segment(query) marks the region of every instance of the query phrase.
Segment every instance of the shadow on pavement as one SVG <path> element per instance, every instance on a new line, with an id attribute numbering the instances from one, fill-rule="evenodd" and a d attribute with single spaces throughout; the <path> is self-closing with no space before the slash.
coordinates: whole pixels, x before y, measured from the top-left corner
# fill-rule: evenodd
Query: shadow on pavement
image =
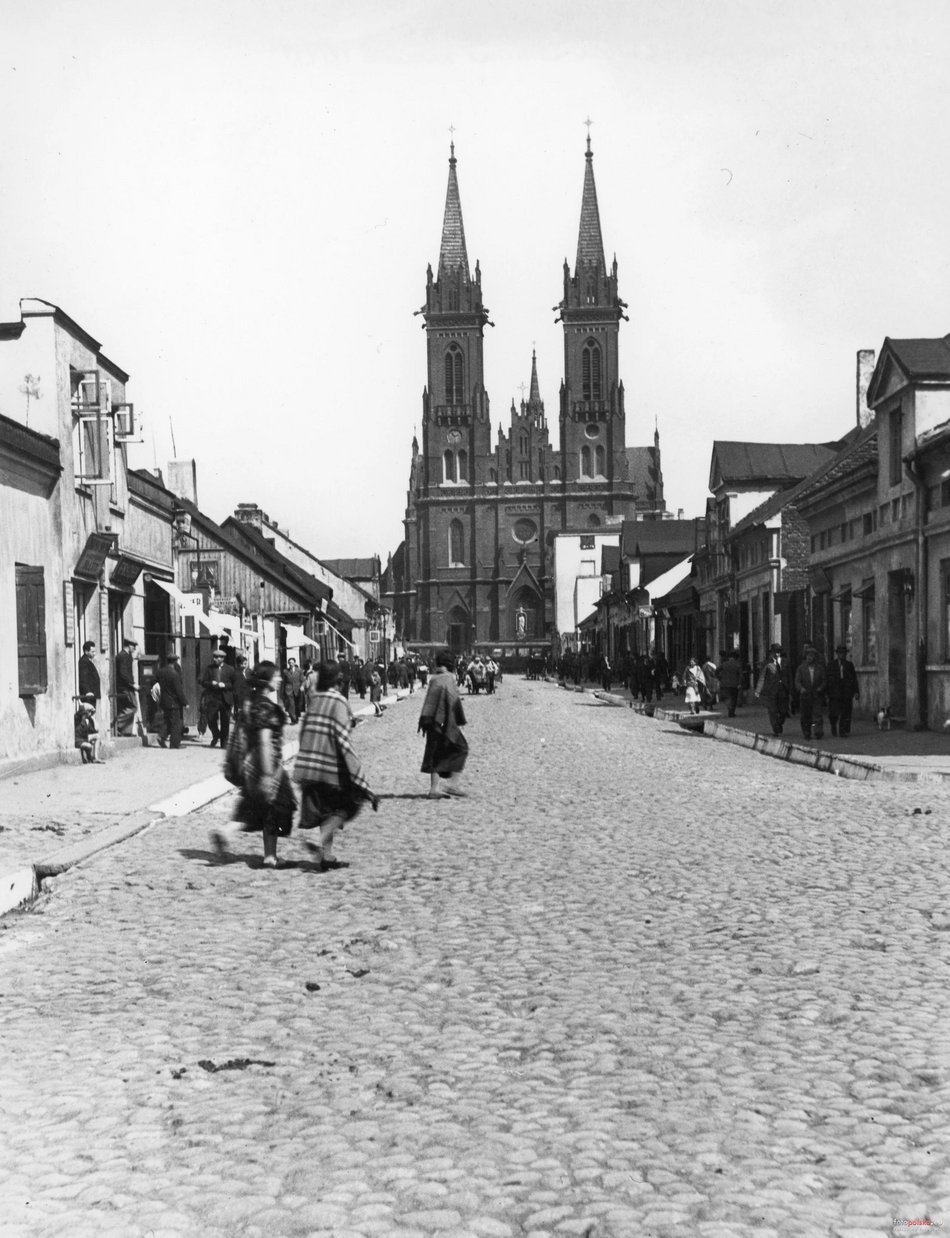
<path id="1" fill-rule="evenodd" d="M 263 870 L 263 855 L 259 853 L 253 854 L 230 852 L 220 857 L 214 850 L 191 848 L 179 849 L 179 855 L 188 860 L 202 860 L 210 867 L 221 867 L 234 864 L 242 864 L 248 868 Z M 302 871 L 317 873 L 322 871 L 319 864 L 309 860 L 289 859 L 279 858 L 278 870 L 296 869 Z"/>

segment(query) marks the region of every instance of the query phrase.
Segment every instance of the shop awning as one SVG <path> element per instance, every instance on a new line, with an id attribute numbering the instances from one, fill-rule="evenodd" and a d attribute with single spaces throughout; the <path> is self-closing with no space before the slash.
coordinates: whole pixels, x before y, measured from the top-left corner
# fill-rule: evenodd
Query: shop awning
<path id="1" fill-rule="evenodd" d="M 645 586 L 650 596 L 651 601 L 655 602 L 665 597 L 690 576 L 693 556 L 690 555 Z"/>

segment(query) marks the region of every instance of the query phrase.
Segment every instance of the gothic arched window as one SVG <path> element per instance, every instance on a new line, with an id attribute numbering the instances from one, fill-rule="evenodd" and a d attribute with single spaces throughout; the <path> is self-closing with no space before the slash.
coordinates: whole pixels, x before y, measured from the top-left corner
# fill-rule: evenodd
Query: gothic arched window
<path id="1" fill-rule="evenodd" d="M 457 460 L 458 466 L 458 472 L 457 474 L 459 482 L 468 480 L 467 475 L 467 454 L 466 450 L 462 449 L 458 452 Z"/>
<path id="2" fill-rule="evenodd" d="M 449 562 L 450 566 L 464 565 L 465 558 L 464 553 L 464 526 L 460 520 L 454 519 L 451 523 L 449 529 Z"/>
<path id="3" fill-rule="evenodd" d="M 601 523 L 599 516 L 592 512 L 588 517 L 587 525 L 592 528 L 600 527 Z"/>
<path id="4" fill-rule="evenodd" d="M 602 445 L 595 448 L 595 475 L 602 476 L 606 475 L 605 453 L 605 449 Z"/>
<path id="5" fill-rule="evenodd" d="M 580 475 L 583 477 L 588 477 L 592 476 L 592 455 L 590 447 L 585 445 L 581 449 Z"/>
<path id="6" fill-rule="evenodd" d="M 444 360 L 445 376 L 445 399 L 447 404 L 459 404 L 463 402 L 463 355 L 461 350 L 454 342 L 446 352 Z"/>
<path id="7" fill-rule="evenodd" d="M 454 452 L 448 448 L 444 453 L 443 458 L 444 476 L 443 478 L 444 482 L 452 482 L 456 481 L 456 464 Z"/>
<path id="8" fill-rule="evenodd" d="M 602 399 L 601 354 L 601 348 L 594 339 L 588 339 L 582 348 L 582 399 L 586 401 Z"/>
<path id="9" fill-rule="evenodd" d="M 560 472 L 560 466 L 555 464 L 553 469 L 554 475 L 554 480 L 560 480 L 561 473 Z"/>
<path id="10" fill-rule="evenodd" d="M 520 437 L 520 451 L 522 455 L 527 455 L 529 450 L 528 438 L 526 434 L 522 434 Z"/>
<path id="11" fill-rule="evenodd" d="M 497 484 L 497 470 L 494 468 L 489 468 L 489 479 L 490 483 Z"/>

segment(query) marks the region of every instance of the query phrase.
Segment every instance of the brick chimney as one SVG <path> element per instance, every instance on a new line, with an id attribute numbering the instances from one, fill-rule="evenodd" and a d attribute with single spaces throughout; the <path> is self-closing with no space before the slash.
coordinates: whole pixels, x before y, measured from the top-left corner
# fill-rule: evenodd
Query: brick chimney
<path id="1" fill-rule="evenodd" d="M 238 503 L 233 516 L 238 522 L 249 525 L 261 530 L 264 523 L 270 523 L 269 519 L 256 503 Z"/>
<path id="2" fill-rule="evenodd" d="M 178 497 L 186 500 L 197 506 L 197 491 L 196 462 L 193 458 L 189 460 L 176 460 L 169 462 L 167 486 Z"/>
<path id="3" fill-rule="evenodd" d="M 857 351 L 856 384 L 856 411 L 857 425 L 864 430 L 874 420 L 875 414 L 867 405 L 867 393 L 876 362 L 876 352 L 872 349 L 862 349 Z"/>

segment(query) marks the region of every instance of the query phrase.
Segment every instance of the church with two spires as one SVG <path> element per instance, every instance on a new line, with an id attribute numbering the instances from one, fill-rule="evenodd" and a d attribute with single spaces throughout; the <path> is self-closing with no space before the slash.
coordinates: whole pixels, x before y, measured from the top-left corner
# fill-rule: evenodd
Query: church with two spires
<path id="1" fill-rule="evenodd" d="M 665 511 L 658 434 L 650 446 L 628 446 L 624 386 L 619 374 L 618 331 L 627 305 L 619 296 L 616 258 L 606 266 L 590 142 L 588 136 L 575 266 L 563 265 L 563 297 L 557 309 L 564 337 L 564 371 L 559 393 L 557 446 L 552 442 L 533 354 L 528 398 L 512 404 L 507 432 L 499 425 L 494 436 L 483 372 L 484 327 L 488 321 L 479 263 L 471 270 L 466 246 L 454 144 L 451 149 L 438 269 L 428 268 L 424 314 L 428 377 L 422 398 L 421 439 L 414 437 L 403 543 L 391 559 L 389 586 L 398 632 L 406 644 L 439 643 L 458 651 L 485 645 L 554 645 L 554 539 L 561 532 L 597 533 L 631 518 L 663 518 Z"/>

